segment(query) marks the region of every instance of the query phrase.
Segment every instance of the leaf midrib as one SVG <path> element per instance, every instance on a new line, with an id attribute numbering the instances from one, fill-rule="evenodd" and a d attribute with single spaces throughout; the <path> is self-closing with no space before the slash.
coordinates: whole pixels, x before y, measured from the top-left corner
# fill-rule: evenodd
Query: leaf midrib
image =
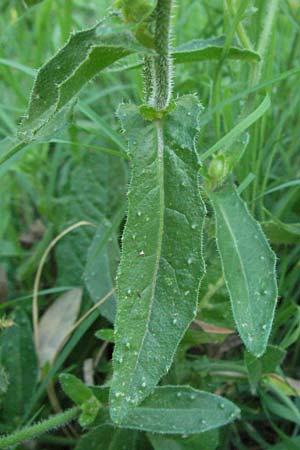
<path id="1" fill-rule="evenodd" d="M 234 251 L 235 251 L 239 259 L 245 286 L 246 286 L 247 296 L 247 305 L 248 303 L 250 313 L 251 313 L 251 311 L 249 299 L 250 295 L 249 293 L 249 289 L 244 263 L 243 265 L 243 260 L 240 254 L 238 246 L 238 243 L 233 232 L 229 219 L 227 217 L 226 212 L 223 208 L 221 203 L 220 205 L 220 202 L 218 202 L 219 208 L 222 215 L 223 215 L 224 221 L 226 225 L 234 243 L 235 243 L 234 247 Z M 252 328 L 253 329 L 252 315 L 250 314 L 250 319 Z M 226 276 L 225 278 L 226 283 L 227 285 Z M 229 292 L 231 291 L 228 288 Z"/>
<path id="2" fill-rule="evenodd" d="M 132 383 L 139 361 L 140 357 L 142 353 L 144 342 L 149 330 L 149 324 L 151 316 L 154 300 L 160 261 L 161 255 L 163 237 L 164 225 L 165 194 L 164 189 L 164 140 L 162 124 L 160 120 L 155 121 L 157 141 L 158 179 L 160 191 L 159 200 L 159 217 L 158 240 L 153 281 L 152 282 L 152 287 L 148 313 L 146 323 L 144 334 L 142 338 L 141 343 L 136 359 L 136 363 L 133 370 L 131 379 L 131 383 Z"/>

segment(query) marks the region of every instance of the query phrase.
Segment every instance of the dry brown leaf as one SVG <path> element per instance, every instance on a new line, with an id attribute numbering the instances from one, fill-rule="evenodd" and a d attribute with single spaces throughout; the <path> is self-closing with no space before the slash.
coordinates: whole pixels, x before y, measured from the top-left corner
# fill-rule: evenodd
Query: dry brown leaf
<path id="1" fill-rule="evenodd" d="M 38 329 L 39 340 L 38 353 L 41 368 L 48 362 L 52 364 L 54 356 L 68 334 L 69 330 L 75 322 L 79 312 L 82 298 L 82 288 L 75 288 L 62 295 L 56 300 L 51 305 L 45 312 L 39 322 Z"/>

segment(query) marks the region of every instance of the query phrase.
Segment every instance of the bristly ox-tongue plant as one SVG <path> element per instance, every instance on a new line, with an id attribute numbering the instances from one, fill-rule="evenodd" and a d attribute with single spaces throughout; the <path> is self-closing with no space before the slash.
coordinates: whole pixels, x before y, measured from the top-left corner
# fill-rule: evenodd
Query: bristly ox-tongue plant
<path id="1" fill-rule="evenodd" d="M 78 415 L 80 423 L 87 426 L 92 424 L 99 410 L 104 414 L 103 423 L 113 423 L 120 428 L 171 434 L 182 433 L 198 433 L 227 424 L 238 416 L 240 410 L 228 400 L 211 393 L 180 386 L 157 386 L 170 368 L 177 348 L 186 331 L 196 316 L 200 284 L 205 272 L 203 231 L 206 213 L 215 223 L 215 237 L 237 331 L 248 350 L 255 356 L 261 356 L 266 348 L 271 328 L 277 295 L 274 255 L 259 225 L 250 214 L 235 185 L 233 171 L 246 150 L 248 138 L 244 131 L 264 113 L 270 103 L 268 97 L 250 114 L 243 113 L 242 120 L 229 133 L 210 149 L 202 152 L 196 149 L 202 107 L 196 94 L 173 97 L 173 73 L 175 64 L 229 57 L 256 64 L 260 61 L 260 54 L 236 44 L 227 45 L 223 38 L 190 41 L 174 49 L 171 44 L 172 0 L 119 0 L 114 4 L 118 12 L 92 28 L 74 34 L 63 48 L 38 71 L 27 113 L 23 120 L 15 144 L 2 158 L 2 163 L 33 141 L 46 139 L 67 124 L 79 90 L 102 70 L 131 55 L 137 55 L 136 68 L 142 65 L 144 85 L 144 101 L 141 105 L 121 104 L 116 114 L 128 143 L 127 154 L 120 155 L 130 160 L 131 178 L 128 193 L 128 204 L 121 248 L 121 259 L 117 275 L 117 312 L 114 324 L 113 374 L 109 384 L 109 401 L 97 398 L 93 391 L 71 376 L 61 377 L 63 390 L 79 406 L 61 417 L 61 424 Z M 0 440 L 0 449 L 47 429 L 52 422 L 47 422 Z"/>

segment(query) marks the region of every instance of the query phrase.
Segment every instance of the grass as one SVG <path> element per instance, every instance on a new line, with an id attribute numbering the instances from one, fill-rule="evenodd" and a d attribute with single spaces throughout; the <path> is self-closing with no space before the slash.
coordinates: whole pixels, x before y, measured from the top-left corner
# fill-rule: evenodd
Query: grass
<path id="1" fill-rule="evenodd" d="M 255 390 L 249 383 L 243 347 L 235 335 L 220 343 L 208 335 L 202 344 L 181 344 L 185 357 L 178 356 L 166 381 L 219 391 L 242 407 L 242 419 L 222 429 L 219 449 L 293 449 L 299 447 L 300 403 L 299 398 L 300 318 L 299 299 L 300 290 L 299 275 L 300 136 L 299 97 L 300 46 L 300 6 L 298 1 L 286 0 L 280 1 L 275 22 L 270 24 L 270 33 L 263 35 L 266 13 L 273 2 L 268 0 L 241 2 L 247 6 L 242 31 L 239 27 L 234 14 L 224 13 L 223 1 L 181 0 L 175 10 L 174 43 L 179 44 L 193 38 L 207 38 L 224 34 L 230 42 L 236 32 L 240 38 L 244 30 L 247 34 L 246 43 L 265 54 L 260 75 L 246 63 L 226 60 L 177 65 L 175 76 L 175 95 L 198 92 L 204 108 L 201 120 L 201 134 L 197 144 L 198 153 L 203 154 L 232 129 L 268 95 L 272 105 L 250 129 L 250 143 L 235 176 L 248 206 L 262 224 L 278 257 L 279 300 L 270 343 L 286 352 L 283 362 L 276 368 L 277 383 L 264 373 L 259 375 L 259 381 Z M 142 102 L 142 82 L 139 70 L 129 70 L 124 73 L 107 71 L 81 93 L 74 115 L 73 125 L 52 143 L 32 143 L 0 178 L 0 293 L 2 314 L 10 315 L 17 303 L 30 318 L 31 306 L 26 297 L 31 294 L 36 271 L 45 250 L 53 238 L 72 223 L 82 220 L 99 221 L 99 208 L 104 209 L 109 219 L 113 222 L 111 202 L 124 204 L 129 168 L 126 162 L 119 166 L 125 145 L 114 113 L 121 101 Z M 110 1 L 46 0 L 27 10 L 21 1 L 3 1 L 0 7 L 1 44 L 0 49 L 0 139 L 14 138 L 19 121 L 26 108 L 35 70 L 65 42 L 70 32 L 91 25 L 105 13 Z M 44 418 L 55 410 L 55 405 L 68 406 L 67 400 L 56 384 L 58 372 L 70 371 L 81 377 L 90 357 L 99 361 L 92 374 L 97 385 L 104 382 L 111 369 L 111 345 L 106 345 L 99 360 L 99 343 L 94 336 L 96 329 L 109 327 L 109 323 L 95 312 L 86 321 L 82 322 L 60 353 L 54 365 L 22 412 L 0 412 L 0 431 L 5 432 L 30 421 L 35 416 Z M 83 284 L 81 276 L 83 265 L 82 257 L 91 241 L 91 234 L 85 230 L 77 230 L 58 245 L 46 264 L 40 289 L 62 289 Z M 212 316 L 216 325 L 231 329 L 232 320 L 224 287 L 219 282 L 220 266 L 208 226 L 207 235 L 207 251 L 211 256 L 213 275 L 204 282 L 203 296 L 217 286 L 199 320 L 211 321 Z M 83 431 L 73 424 L 71 430 L 57 432 L 38 441 L 37 449 L 74 448 L 74 439 Z M 48 295 L 39 294 L 40 310 L 44 311 L 59 294 L 50 291 Z M 298 224 L 297 232 L 290 235 L 290 245 L 284 239 L 284 226 L 279 224 Z M 81 316 L 92 307 L 91 297 L 85 292 L 81 306 Z M 79 170 L 86 163 L 89 176 Z M 46 386 L 50 379 L 53 387 L 52 393 Z M 33 229 L 42 222 L 40 234 Z M 1 340 L 7 331 L 3 330 Z"/>

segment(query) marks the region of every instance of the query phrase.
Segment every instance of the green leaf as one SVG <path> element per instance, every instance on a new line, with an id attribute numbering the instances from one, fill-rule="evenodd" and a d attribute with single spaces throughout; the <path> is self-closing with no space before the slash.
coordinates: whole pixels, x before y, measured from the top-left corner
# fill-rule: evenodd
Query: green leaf
<path id="1" fill-rule="evenodd" d="M 117 228 L 123 217 L 122 207 L 125 200 L 125 193 L 127 177 L 126 168 L 122 160 L 107 154 L 93 153 L 83 153 L 78 162 L 73 159 L 67 186 L 60 194 L 64 202 L 65 222 L 60 216 L 58 225 L 65 227 L 73 223 L 83 220 L 89 221 L 99 227 L 95 234 L 95 227 L 82 227 L 67 235 L 57 246 L 55 251 L 58 269 L 58 284 L 63 285 L 81 285 L 85 284 L 94 303 L 101 299 L 111 288 L 115 276 L 119 255 L 117 239 Z M 98 308 L 109 321 L 114 321 L 115 307 L 113 296 Z M 87 263 L 94 251 L 96 256 L 92 263 Z M 111 224 L 107 219 L 111 219 Z M 57 214 L 54 218 L 57 220 Z"/>
<path id="2" fill-rule="evenodd" d="M 226 36 L 219 36 L 221 37 L 206 39 L 196 39 L 185 43 L 178 47 L 173 51 L 172 55 L 176 63 L 184 63 L 197 62 L 211 60 L 219 60 L 222 58 L 224 45 L 226 40 Z M 227 56 L 228 59 L 244 60 L 248 62 L 259 62 L 261 58 L 259 54 L 251 50 L 241 48 L 236 45 L 232 45 L 229 49 Z"/>
<path id="3" fill-rule="evenodd" d="M 61 374 L 59 378 L 62 388 L 68 397 L 70 397 L 75 403 L 81 407 L 81 413 L 79 417 L 79 422 L 82 427 L 85 427 L 93 423 L 96 417 L 101 406 L 101 404 L 98 399 L 94 396 L 92 391 L 79 379 L 73 375 L 69 374 Z"/>
<path id="4" fill-rule="evenodd" d="M 32 93 L 27 113 L 21 125 L 19 135 L 21 140 L 30 141 L 40 137 L 43 127 L 60 113 L 65 110 L 81 89 L 101 71 L 119 59 L 133 53 L 146 51 L 129 32 L 115 33 L 108 32 L 106 26 L 101 23 L 89 29 L 73 33 L 66 45 L 55 55 L 41 67 L 37 74 Z"/>
<path id="5" fill-rule="evenodd" d="M 184 333 L 196 314 L 198 288 L 204 273 L 204 264 L 202 254 L 202 231 L 205 213 L 205 208 L 199 193 L 197 173 L 199 167 L 194 145 L 199 114 L 201 107 L 196 97 L 191 95 L 178 100 L 176 108 L 161 121 L 148 121 L 139 114 L 139 108 L 132 105 L 120 107 L 119 114 L 123 128 L 128 132 L 129 148 L 133 162 L 132 178 L 128 196 L 129 200 L 128 218 L 123 238 L 123 250 L 117 283 L 118 289 L 118 309 L 115 330 L 116 342 L 113 361 L 114 367 L 114 374 L 111 386 L 111 414 L 114 421 L 119 421 L 135 406 L 149 395 L 162 376 L 168 371 L 177 347 Z"/>
<path id="6" fill-rule="evenodd" d="M 113 343 L 114 343 L 114 333 L 113 329 L 100 329 L 102 330 L 98 330 L 95 334 L 95 337 L 99 339 Z"/>
<path id="7" fill-rule="evenodd" d="M 277 291 L 275 267 L 276 258 L 265 237 L 259 224 L 251 217 L 245 204 L 241 199 L 233 185 L 227 184 L 218 190 L 208 193 L 215 212 L 217 245 L 220 254 L 225 281 L 230 295 L 231 303 L 236 326 L 243 341 L 250 352 L 257 356 L 262 355 L 265 351 L 271 329 L 277 297 Z"/>
<path id="8" fill-rule="evenodd" d="M 75 448 L 75 450 L 121 450 L 138 450 L 145 449 L 148 447 L 140 446 L 140 440 L 137 432 L 129 430 L 119 429 L 115 429 L 113 426 L 103 425 L 94 429 L 85 435 L 81 438 L 78 444 Z"/>
<path id="9" fill-rule="evenodd" d="M 29 7 L 30 7 L 42 2 L 44 0 L 23 0 L 26 6 Z"/>
<path id="10" fill-rule="evenodd" d="M 300 223 L 285 223 L 273 216 L 272 220 L 266 221 L 262 223 L 262 227 L 268 238 L 272 243 L 277 244 L 300 244 Z"/>
<path id="11" fill-rule="evenodd" d="M 92 391 L 78 378 L 71 374 L 63 373 L 59 375 L 59 380 L 62 388 L 66 395 L 75 403 L 80 406 L 85 402 L 90 399 L 93 395 Z"/>
<path id="12" fill-rule="evenodd" d="M 4 368 L 1 365 L 0 368 L 0 404 L 2 401 L 2 397 L 5 393 L 7 390 L 9 383 L 8 377 L 6 372 Z"/>
<path id="13" fill-rule="evenodd" d="M 9 384 L 5 393 L 2 398 L 3 402 L 2 409 L 3 421 L 8 424 L 14 429 L 20 422 L 32 398 L 36 388 L 38 372 L 38 365 L 33 342 L 30 322 L 26 314 L 21 310 L 17 309 L 12 317 L 15 325 L 5 330 L 1 337 L 1 347 L 0 361 L 8 377 Z"/>
<path id="14" fill-rule="evenodd" d="M 257 358 L 250 353 L 246 352 L 244 357 L 250 383 L 253 390 L 255 392 L 258 383 L 263 375 L 269 373 L 274 372 L 283 359 L 286 353 L 284 350 L 279 347 L 271 345 L 267 347 L 265 354 L 261 357 Z"/>
<path id="15" fill-rule="evenodd" d="M 283 442 L 279 443 L 274 446 L 271 446 L 266 449 L 268 450 L 298 450 L 300 447 L 300 436 L 294 437 L 288 437 L 287 435 L 287 439 Z"/>
<path id="16" fill-rule="evenodd" d="M 211 189 L 219 184 L 222 184 L 229 176 L 234 168 L 240 160 L 245 152 L 249 142 L 249 133 L 245 133 L 239 137 L 234 141 L 230 143 L 230 145 L 225 146 L 217 155 L 213 155 L 212 161 L 210 163 L 208 167 L 203 166 L 200 170 L 201 175 L 204 177 L 207 184 Z"/>
<path id="17" fill-rule="evenodd" d="M 157 0 L 115 0 L 115 6 L 122 10 L 125 19 L 129 22 L 139 22 L 143 20 L 152 13 L 156 5 Z"/>
<path id="18" fill-rule="evenodd" d="M 207 158 L 225 148 L 230 148 L 230 144 L 233 142 L 264 114 L 268 110 L 271 105 L 271 102 L 269 96 L 266 96 L 256 109 L 244 118 L 232 129 L 208 150 L 201 154 L 201 161 L 207 160 Z"/>
<path id="19" fill-rule="evenodd" d="M 96 232 L 88 251 L 87 256 L 87 261 L 83 277 L 87 288 L 92 300 L 95 303 L 105 296 L 108 292 L 112 290 L 114 286 L 114 280 L 117 268 L 117 264 L 119 260 L 119 248 L 116 235 L 113 231 L 112 225 L 104 219 Z M 112 295 L 104 304 L 100 305 L 99 309 L 102 315 L 112 322 L 114 321 L 116 310 L 116 301 L 115 296 Z"/>
<path id="20" fill-rule="evenodd" d="M 150 441 L 153 446 L 154 450 L 214 450 L 217 448 L 219 441 L 218 434 L 218 430 L 211 430 L 200 434 L 192 436 L 183 435 L 182 437 L 168 437 L 156 434 L 148 434 Z"/>
<path id="21" fill-rule="evenodd" d="M 240 411 L 232 402 L 219 396 L 210 393 L 197 390 L 190 387 L 178 386 L 164 386 L 155 388 L 154 392 L 137 407 L 131 410 L 121 423 L 122 427 L 157 433 L 174 434 L 193 434 L 200 433 L 226 425 L 236 419 Z"/>
<path id="22" fill-rule="evenodd" d="M 240 412 L 239 408 L 230 401 L 222 397 L 211 393 L 198 390 L 188 386 L 163 386 L 154 388 L 154 391 L 138 406 L 130 410 L 128 415 L 123 419 L 119 426 L 123 428 L 147 431 L 151 433 L 176 434 L 196 434 L 205 432 L 209 430 L 218 428 L 231 422 L 236 419 Z M 95 425 L 113 425 L 106 409 L 102 408 L 95 422 Z M 95 396 L 103 403 L 107 403 L 107 388 L 101 386 L 91 387 Z"/>

